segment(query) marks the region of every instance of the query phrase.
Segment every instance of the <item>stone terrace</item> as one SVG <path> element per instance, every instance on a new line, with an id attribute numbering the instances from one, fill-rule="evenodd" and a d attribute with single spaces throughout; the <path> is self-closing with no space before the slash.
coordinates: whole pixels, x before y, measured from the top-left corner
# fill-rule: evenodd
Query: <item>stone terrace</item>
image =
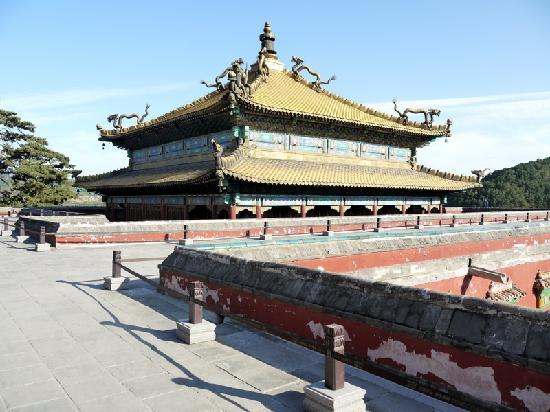
<path id="1" fill-rule="evenodd" d="M 0 410 L 31 411 L 152 411 L 269 410 L 282 411 L 301 410 L 303 386 L 323 378 L 323 356 L 228 320 L 217 328 L 217 341 L 189 346 L 175 340 L 175 318 L 187 318 L 187 304 L 162 295 L 142 281 L 132 279 L 130 289 L 123 292 L 110 292 L 102 289 L 102 277 L 110 274 L 113 247 L 93 247 L 60 249 L 42 253 L 33 252 L 30 245 L 17 244 L 9 238 L 0 240 Z M 348 366 L 347 380 L 367 390 L 366 401 L 370 411 L 455 411 L 459 409 Z M 126 258 L 167 256 L 173 250 L 173 243 L 116 246 Z M 158 277 L 158 261 L 130 264 L 138 272 Z"/>

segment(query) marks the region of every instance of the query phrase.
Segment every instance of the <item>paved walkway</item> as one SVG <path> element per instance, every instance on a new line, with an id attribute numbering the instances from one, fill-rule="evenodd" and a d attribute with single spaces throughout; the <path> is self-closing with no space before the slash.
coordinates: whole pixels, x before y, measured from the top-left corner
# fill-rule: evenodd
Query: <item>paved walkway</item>
<path id="1" fill-rule="evenodd" d="M 233 411 L 252 410 L 301 411 L 304 386 L 323 377 L 323 359 L 320 355 L 266 334 L 256 332 L 231 320 L 217 327 L 217 341 L 189 346 L 175 340 L 175 319 L 187 318 L 186 305 L 182 302 L 159 294 L 142 280 L 132 280 L 128 291 L 110 292 L 102 289 L 102 277 L 110 274 L 112 249 L 122 250 L 123 258 L 167 256 L 173 248 L 169 243 L 57 249 L 41 253 L 31 251 L 31 246 L 17 244 L 5 237 L 0 242 L 0 410 L 53 412 L 74 411 Z M 366 400 L 370 411 L 454 411 L 458 409 L 351 367 L 347 369 L 349 381 L 367 390 Z M 136 262 L 129 265 L 140 273 L 156 275 L 158 262 Z"/>

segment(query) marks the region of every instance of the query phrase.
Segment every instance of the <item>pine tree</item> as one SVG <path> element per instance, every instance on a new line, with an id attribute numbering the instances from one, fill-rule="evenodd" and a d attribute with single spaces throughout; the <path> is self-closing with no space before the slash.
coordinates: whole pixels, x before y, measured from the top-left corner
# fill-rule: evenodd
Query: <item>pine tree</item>
<path id="1" fill-rule="evenodd" d="M 468 190 L 449 195 L 448 200 L 449 206 L 509 208 L 550 208 L 550 157 L 520 164 L 513 167 L 494 171 L 482 181 L 483 187 Z"/>
<path id="2" fill-rule="evenodd" d="M 73 197 L 74 193 L 69 176 L 73 169 L 68 157 L 49 148 L 46 139 L 33 135 L 35 128 L 33 124 L 18 117 L 16 113 L 0 109 L 0 140 L 2 150 L 0 154 L 0 179 L 4 184 L 0 190 L 0 204 L 15 206 L 43 206 L 60 204 L 67 199 Z"/>

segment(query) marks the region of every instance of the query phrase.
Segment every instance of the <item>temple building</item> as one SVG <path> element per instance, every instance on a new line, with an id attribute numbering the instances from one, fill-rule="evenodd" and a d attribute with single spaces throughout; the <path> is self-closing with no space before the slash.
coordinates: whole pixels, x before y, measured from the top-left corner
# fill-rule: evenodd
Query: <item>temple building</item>
<path id="1" fill-rule="evenodd" d="M 102 194 L 107 204 L 108 218 L 112 220 L 201 219 L 214 218 L 338 216 L 442 212 L 447 193 L 479 186 L 476 176 L 461 176 L 430 169 L 416 163 L 417 150 L 438 138 L 450 136 L 450 121 L 443 125 L 432 125 L 433 116 L 439 115 L 439 111 L 407 109 L 395 116 L 384 114 L 326 91 L 321 87 L 336 78 L 323 79 L 299 57 L 292 57 L 292 67 L 288 70 L 278 58 L 271 26 L 267 22 L 260 37 L 261 49 L 255 62 L 248 70 L 242 59 L 235 60 L 210 84 L 203 82 L 212 92 L 195 101 L 149 121 L 137 114 L 108 117 L 114 128 L 107 130 L 98 125 L 101 140 L 128 151 L 129 167 L 103 174 L 78 178 L 78 185 Z M 137 125 L 122 127 L 124 118 L 137 118 Z M 410 116 L 418 116 L 423 122 L 411 121 Z"/>

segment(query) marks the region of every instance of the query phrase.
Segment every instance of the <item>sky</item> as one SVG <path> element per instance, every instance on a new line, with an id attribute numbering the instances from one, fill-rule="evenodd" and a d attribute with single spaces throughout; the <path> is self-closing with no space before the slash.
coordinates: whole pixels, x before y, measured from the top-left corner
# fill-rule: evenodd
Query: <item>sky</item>
<path id="1" fill-rule="evenodd" d="M 16 1 L 0 0 L 0 108 L 14 111 L 37 126 L 37 134 L 47 138 L 53 148 L 69 156 L 73 164 L 87 174 L 104 172 L 126 166 L 128 161 L 126 153 L 107 144 L 103 151 L 95 124 L 107 125 L 106 117 L 113 113 L 143 112 L 146 102 L 151 105 L 149 118 L 161 115 L 209 92 L 199 81 L 211 80 L 236 58 L 241 57 L 251 65 L 260 47 L 258 37 L 266 20 L 271 22 L 279 57 L 289 69 L 291 56 L 297 55 L 324 77 L 336 74 L 338 80 L 325 87 L 332 92 L 376 109 L 393 113 L 392 99 L 397 98 L 400 106 L 436 107 L 442 110 L 439 122 L 453 119 L 453 135 L 446 144 L 443 138 L 418 151 L 419 163 L 445 171 L 467 174 L 473 169 L 499 169 L 550 155 L 550 0 L 505 1 L 403 1 L 253 1 L 227 2 L 163 1 Z"/>

